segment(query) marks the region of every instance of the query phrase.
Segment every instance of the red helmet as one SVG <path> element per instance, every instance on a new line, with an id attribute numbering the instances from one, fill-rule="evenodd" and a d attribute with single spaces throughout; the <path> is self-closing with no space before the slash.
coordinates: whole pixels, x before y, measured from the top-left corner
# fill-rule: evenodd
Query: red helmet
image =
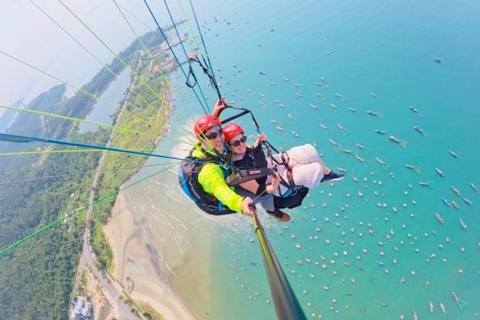
<path id="1" fill-rule="evenodd" d="M 197 137 L 202 133 L 211 128 L 215 126 L 221 126 L 221 123 L 218 118 L 212 115 L 204 115 L 197 120 L 194 126 L 194 132 Z"/>
<path id="2" fill-rule="evenodd" d="M 225 143 L 226 143 L 236 135 L 240 133 L 243 134 L 244 132 L 243 128 L 238 125 L 234 123 L 232 123 L 223 127 L 223 138 Z"/>

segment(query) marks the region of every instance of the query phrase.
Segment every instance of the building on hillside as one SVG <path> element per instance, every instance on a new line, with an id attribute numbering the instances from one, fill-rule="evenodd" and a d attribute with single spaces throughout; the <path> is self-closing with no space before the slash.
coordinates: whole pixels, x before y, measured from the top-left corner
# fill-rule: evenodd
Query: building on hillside
<path id="1" fill-rule="evenodd" d="M 93 320 L 93 309 L 91 303 L 86 300 L 86 298 L 79 296 L 77 296 L 73 298 L 72 307 L 72 311 L 70 314 L 69 320 Z"/>

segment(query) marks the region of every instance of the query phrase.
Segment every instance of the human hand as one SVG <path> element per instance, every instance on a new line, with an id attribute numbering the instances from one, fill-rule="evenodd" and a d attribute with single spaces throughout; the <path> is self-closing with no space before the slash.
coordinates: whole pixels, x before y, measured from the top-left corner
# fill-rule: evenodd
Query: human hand
<path id="1" fill-rule="evenodd" d="M 217 100 L 214 106 L 214 108 L 212 114 L 213 115 L 217 117 L 218 117 L 222 110 L 223 111 L 227 106 L 227 105 L 225 101 L 225 98 L 222 97 L 221 99 Z"/>
<path id="2" fill-rule="evenodd" d="M 247 197 L 243 199 L 241 205 L 241 209 L 244 214 L 249 216 L 253 216 L 254 212 L 250 207 L 251 203 L 252 203 L 252 199 L 248 197 Z"/>
<path id="3" fill-rule="evenodd" d="M 256 137 L 258 137 L 258 141 L 261 142 L 266 141 L 266 135 L 263 133 L 260 134 Z"/>
<path id="4" fill-rule="evenodd" d="M 276 172 L 273 173 L 273 178 L 271 184 L 274 189 L 277 189 L 279 185 L 280 181 L 280 175 Z"/>
<path id="5" fill-rule="evenodd" d="M 191 51 L 188 55 L 189 60 L 196 60 L 197 58 L 197 52 L 193 51 Z"/>

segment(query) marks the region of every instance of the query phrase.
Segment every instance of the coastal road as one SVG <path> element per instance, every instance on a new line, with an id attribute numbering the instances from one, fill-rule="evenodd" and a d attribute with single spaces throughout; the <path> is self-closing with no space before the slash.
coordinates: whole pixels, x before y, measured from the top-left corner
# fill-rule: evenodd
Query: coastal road
<path id="1" fill-rule="evenodd" d="M 101 289 L 109 303 L 110 303 L 115 311 L 117 319 L 134 320 L 140 319 L 133 314 L 132 314 L 129 306 L 124 303 L 123 301 L 118 299 L 121 296 L 123 288 L 118 282 L 112 281 L 106 273 L 100 272 L 96 266 L 95 257 L 93 253 L 89 242 L 90 232 L 89 226 L 92 213 L 93 206 L 89 206 L 87 210 L 86 228 L 83 238 L 82 252 L 79 263 L 74 289 L 74 292 L 79 288 L 82 274 L 85 266 L 95 277 L 98 285 Z M 95 194 L 95 190 L 97 185 L 103 163 L 108 152 L 102 152 L 92 183 L 92 187 L 89 198 L 89 204 L 93 203 Z M 129 92 L 126 97 L 116 121 L 118 123 L 123 113 L 126 103 L 129 99 L 131 90 L 135 83 L 135 81 L 131 84 Z M 109 147 L 115 133 L 113 129 L 107 142 L 106 147 Z M 144 317 L 140 314 L 140 318 L 144 319 Z M 139 59 L 139 64 L 141 63 L 141 59 Z"/>

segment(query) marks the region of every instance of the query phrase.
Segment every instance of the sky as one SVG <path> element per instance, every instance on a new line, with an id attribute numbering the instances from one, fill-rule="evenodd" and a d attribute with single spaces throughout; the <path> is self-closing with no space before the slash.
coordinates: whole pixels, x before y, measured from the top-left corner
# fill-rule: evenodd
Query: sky
<path id="1" fill-rule="evenodd" d="M 2 1 L 0 17 L 0 51 L 7 53 L 78 87 L 89 81 L 102 66 L 34 5 L 34 2 L 103 62 L 108 64 L 114 57 L 59 1 L 43 0 L 20 0 L 16 1 Z M 125 22 L 113 1 L 83 0 L 63 0 L 64 4 L 69 8 L 115 52 L 121 51 L 134 40 L 134 35 Z M 0 53 L 0 104 L 10 105 L 20 98 L 24 98 L 27 104 L 40 93 L 61 82 L 53 79 Z M 118 5 L 129 11 L 123 11 L 138 34 L 142 34 L 155 28 L 153 21 L 142 1 L 117 0 Z M 149 4 L 159 19 L 162 26 L 168 24 L 165 12 L 159 1 L 149 0 Z"/>

